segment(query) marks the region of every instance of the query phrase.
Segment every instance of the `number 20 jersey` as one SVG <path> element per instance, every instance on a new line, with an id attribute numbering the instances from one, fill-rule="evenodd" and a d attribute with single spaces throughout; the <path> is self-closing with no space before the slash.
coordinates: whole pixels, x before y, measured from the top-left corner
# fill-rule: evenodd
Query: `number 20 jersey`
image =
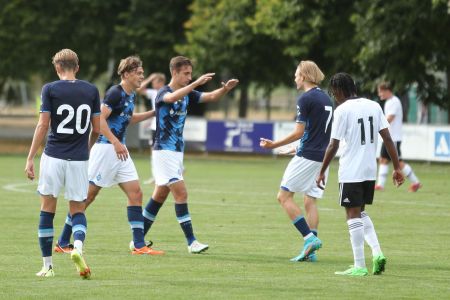
<path id="1" fill-rule="evenodd" d="M 42 101 L 40 113 L 50 113 L 51 124 L 46 146 L 44 151 L 48 156 L 65 160 L 84 161 L 89 159 L 89 151 L 88 146 L 90 131 L 90 122 L 92 117 L 100 114 L 100 102 L 98 89 L 92 84 L 86 81 L 78 80 L 61 80 L 49 83 L 43 86 L 41 97 Z"/>
<path id="2" fill-rule="evenodd" d="M 341 141 L 345 141 L 339 163 L 339 170 L 338 175 L 340 183 L 353 182 L 362 182 L 376 179 L 376 173 L 377 169 L 376 156 L 378 136 L 378 132 L 390 125 L 384 115 L 379 104 L 368 99 L 360 98 L 347 100 L 335 109 L 331 135 L 331 139 L 335 139 Z"/>

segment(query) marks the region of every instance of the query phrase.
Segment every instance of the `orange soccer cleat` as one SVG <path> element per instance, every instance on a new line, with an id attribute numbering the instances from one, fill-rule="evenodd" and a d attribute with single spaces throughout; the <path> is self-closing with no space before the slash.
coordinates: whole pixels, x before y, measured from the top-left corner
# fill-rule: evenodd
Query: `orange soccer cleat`
<path id="1" fill-rule="evenodd" d="M 145 246 L 141 248 L 135 248 L 132 252 L 133 255 L 164 255 L 164 251 L 159 250 L 155 250 L 150 247 L 146 246 Z"/>

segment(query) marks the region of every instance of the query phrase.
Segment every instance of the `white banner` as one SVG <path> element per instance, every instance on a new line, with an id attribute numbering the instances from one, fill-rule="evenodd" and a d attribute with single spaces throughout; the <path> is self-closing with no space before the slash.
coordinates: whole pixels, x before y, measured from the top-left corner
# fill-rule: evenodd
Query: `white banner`
<path id="1" fill-rule="evenodd" d="M 188 142 L 206 142 L 207 130 L 207 123 L 206 119 L 193 117 L 187 117 L 184 129 L 184 140 Z M 146 120 L 139 123 L 139 139 L 146 140 L 150 138 L 151 131 L 150 126 L 151 120 Z"/>
<path id="2" fill-rule="evenodd" d="M 450 162 L 450 126 L 437 126 L 427 125 L 405 124 L 403 126 L 403 136 L 401 148 L 402 156 L 405 160 L 418 160 L 431 161 Z M 291 133 L 295 127 L 295 122 L 276 122 L 274 125 L 274 140 L 280 139 Z M 379 137 L 378 154 L 380 151 L 382 139 Z M 279 151 L 274 150 L 274 154 L 281 150 L 282 151 L 284 147 L 280 147 Z M 289 146 L 298 146 L 298 141 Z M 342 142 L 339 149 L 341 150 L 345 146 Z M 340 152 L 339 150 L 338 155 L 339 157 Z"/>

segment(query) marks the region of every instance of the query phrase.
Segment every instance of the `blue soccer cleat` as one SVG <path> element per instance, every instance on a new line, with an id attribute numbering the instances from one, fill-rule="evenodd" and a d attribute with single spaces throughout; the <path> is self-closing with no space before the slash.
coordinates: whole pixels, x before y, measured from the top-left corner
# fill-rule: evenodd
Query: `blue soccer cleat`
<path id="1" fill-rule="evenodd" d="M 306 240 L 305 241 L 303 249 L 301 253 L 297 256 L 291 259 L 291 261 L 295 262 L 300 261 L 306 261 L 307 259 L 311 254 L 317 259 L 314 252 L 322 247 L 322 243 L 320 239 L 316 236 L 312 236 Z"/>

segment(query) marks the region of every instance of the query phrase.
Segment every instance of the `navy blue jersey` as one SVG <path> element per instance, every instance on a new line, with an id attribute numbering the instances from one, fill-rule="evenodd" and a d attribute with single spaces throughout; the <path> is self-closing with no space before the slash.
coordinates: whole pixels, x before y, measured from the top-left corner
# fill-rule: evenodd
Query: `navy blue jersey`
<path id="1" fill-rule="evenodd" d="M 100 106 L 99 93 L 97 88 L 89 82 L 80 80 L 60 80 L 43 85 L 41 96 L 42 102 L 40 110 L 41 113 L 50 113 L 51 126 L 45 149 L 45 154 L 51 157 L 68 160 L 83 161 L 89 159 L 89 149 L 88 144 L 90 132 L 90 126 L 92 117 L 100 114 Z"/>
<path id="2" fill-rule="evenodd" d="M 296 155 L 313 161 L 322 162 L 325 152 L 330 140 L 332 120 L 332 105 L 331 100 L 328 95 L 319 88 L 315 88 L 311 89 L 300 96 L 297 101 L 297 115 L 296 122 L 301 123 L 305 123 L 305 129 L 303 137 L 301 139 Z"/>
<path id="3" fill-rule="evenodd" d="M 134 93 L 128 95 L 124 90 L 121 85 L 114 85 L 108 90 L 102 103 L 111 109 L 111 113 L 107 119 L 107 123 L 109 128 L 114 135 L 122 144 L 125 144 L 126 138 L 126 130 L 132 116 L 135 104 L 135 100 L 136 94 Z M 100 135 L 96 143 L 111 143 L 104 135 Z"/>
<path id="4" fill-rule="evenodd" d="M 156 133 L 154 147 L 155 150 L 169 150 L 183 153 L 184 149 L 183 131 L 187 112 L 187 108 L 190 101 L 199 103 L 201 96 L 201 92 L 194 90 L 183 98 L 173 103 L 167 103 L 162 100 L 165 94 L 173 92 L 171 88 L 167 85 L 158 91 L 155 103 L 156 117 L 157 126 L 156 127 Z"/>

